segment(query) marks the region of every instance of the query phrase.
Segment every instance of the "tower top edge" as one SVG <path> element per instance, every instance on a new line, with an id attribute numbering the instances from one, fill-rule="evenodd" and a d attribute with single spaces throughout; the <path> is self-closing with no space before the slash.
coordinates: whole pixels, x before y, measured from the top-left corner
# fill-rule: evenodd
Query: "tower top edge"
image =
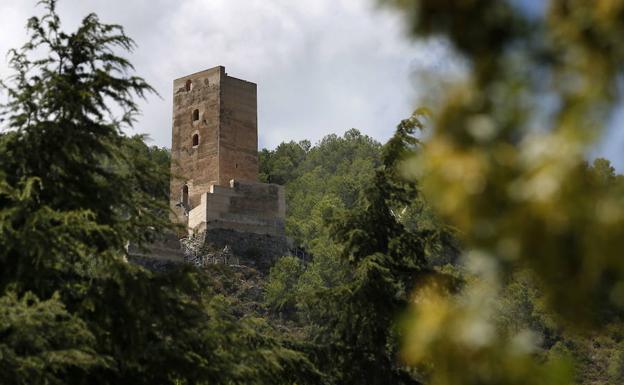
<path id="1" fill-rule="evenodd" d="M 220 65 L 211 68 L 199 71 L 189 74 L 183 76 L 178 78 L 175 78 L 174 81 L 175 82 L 182 80 L 185 80 L 189 78 L 207 75 L 220 72 L 221 74 L 226 75 L 225 68 L 225 67 Z"/>
<path id="2" fill-rule="evenodd" d="M 226 78 L 232 79 L 251 84 L 256 85 L 256 83 L 243 79 L 231 76 L 225 71 L 225 66 L 219 65 L 208 69 L 196 72 L 174 79 L 174 84 L 183 81 L 190 79 L 199 77 L 203 77 L 219 73 L 222 79 Z"/>

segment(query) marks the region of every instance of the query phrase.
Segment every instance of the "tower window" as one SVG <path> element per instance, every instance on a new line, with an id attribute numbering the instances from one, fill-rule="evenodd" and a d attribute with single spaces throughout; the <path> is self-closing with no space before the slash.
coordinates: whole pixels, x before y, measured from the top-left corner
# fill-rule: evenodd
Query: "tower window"
<path id="1" fill-rule="evenodd" d="M 185 84 L 185 88 L 187 92 L 192 90 L 193 86 L 193 84 L 191 80 L 189 80 L 191 79 L 187 80 Z"/>
<path id="2" fill-rule="evenodd" d="M 197 109 L 195 109 L 192 114 L 192 120 L 194 121 L 198 121 L 199 119 L 199 110 Z"/>
<path id="3" fill-rule="evenodd" d="M 181 197 L 181 202 L 183 206 L 184 209 L 188 210 L 189 206 L 189 190 L 188 185 L 184 185 L 182 188 Z"/>
<path id="4" fill-rule="evenodd" d="M 196 132 L 192 137 L 192 146 L 195 147 L 199 145 L 199 136 Z"/>

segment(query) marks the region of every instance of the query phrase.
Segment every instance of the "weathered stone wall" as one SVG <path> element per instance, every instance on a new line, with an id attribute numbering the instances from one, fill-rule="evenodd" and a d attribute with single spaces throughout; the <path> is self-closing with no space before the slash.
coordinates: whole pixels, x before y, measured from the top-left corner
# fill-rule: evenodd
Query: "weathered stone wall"
<path id="1" fill-rule="evenodd" d="M 128 254 L 136 258 L 148 258 L 168 262 L 179 263 L 184 261 L 184 254 L 180 244 L 178 235 L 172 232 L 168 232 L 159 239 L 141 248 L 131 242 L 127 247 Z"/>
<path id="2" fill-rule="evenodd" d="M 149 256 L 135 256 L 131 255 L 128 259 L 129 262 L 143 267 L 154 272 L 166 272 L 179 267 L 186 261 L 171 261 L 165 260 L 155 259 Z"/>
<path id="3" fill-rule="evenodd" d="M 179 238 L 174 232 L 168 232 L 159 239 L 141 248 L 136 245 L 131 243 L 127 246 L 128 258 L 130 262 L 140 265 L 152 271 L 165 271 L 180 264 L 185 263 L 185 258 L 184 251 L 181 246 Z"/>
<path id="4" fill-rule="evenodd" d="M 266 274 L 275 261 L 280 257 L 291 253 L 287 237 L 264 234 L 246 233 L 229 229 L 213 228 L 207 230 L 200 231 L 182 239 L 178 239 L 175 235 L 171 234 L 163 241 L 159 241 L 149 245 L 146 249 L 140 249 L 132 245 L 128 246 L 129 261 L 140 265 L 153 271 L 165 271 L 184 263 L 188 263 L 201 267 L 211 264 L 243 265 L 254 268 Z"/>
<path id="5" fill-rule="evenodd" d="M 212 186 L 209 192 L 202 195 L 200 204 L 189 212 L 188 221 L 189 230 L 196 233 L 208 229 L 228 229 L 246 233 L 265 234 L 283 237 L 285 230 L 285 196 L 283 186 L 253 182 L 232 180 L 230 187 Z"/>
<path id="6" fill-rule="evenodd" d="M 185 223 L 186 219 L 184 210 L 177 206 L 181 199 L 183 185 L 188 185 L 188 211 L 200 204 L 201 195 L 209 190 L 212 184 L 227 185 L 231 179 L 256 181 L 258 171 L 257 146 L 257 93 L 255 84 L 228 76 L 223 66 L 219 66 L 174 80 L 172 147 L 172 157 L 170 194 L 171 206 L 176 215 L 173 219 L 180 223 Z M 196 134 L 198 143 L 194 145 L 193 138 Z"/>
<path id="7" fill-rule="evenodd" d="M 172 147 L 172 156 L 170 193 L 172 209 L 178 214 L 177 221 L 181 223 L 185 222 L 184 211 L 175 206 L 180 200 L 182 188 L 186 183 L 189 188 L 189 208 L 198 205 L 201 194 L 207 190 L 211 184 L 218 181 L 218 140 L 220 121 L 220 91 L 221 77 L 225 75 L 223 67 L 217 67 L 174 80 Z M 199 136 L 199 144 L 195 147 L 192 142 L 194 133 Z M 193 121 L 193 113 L 195 109 L 199 110 L 199 119 Z M 189 86 L 187 91 L 187 81 L 191 82 Z"/>
<path id="8" fill-rule="evenodd" d="M 223 249 L 225 246 L 229 246 L 241 265 L 253 267 L 266 274 L 275 261 L 280 257 L 289 254 L 289 245 L 286 236 L 276 236 L 268 234 L 260 234 L 241 232 L 235 230 L 218 228 L 212 228 L 199 233 L 194 236 L 200 236 L 208 249 Z"/>
<path id="9" fill-rule="evenodd" d="M 256 84 L 228 76 L 221 81 L 221 110 L 220 123 L 221 121 L 219 152 L 219 184 L 226 187 L 232 179 L 251 181 L 256 181 L 258 173 L 257 100 Z"/>

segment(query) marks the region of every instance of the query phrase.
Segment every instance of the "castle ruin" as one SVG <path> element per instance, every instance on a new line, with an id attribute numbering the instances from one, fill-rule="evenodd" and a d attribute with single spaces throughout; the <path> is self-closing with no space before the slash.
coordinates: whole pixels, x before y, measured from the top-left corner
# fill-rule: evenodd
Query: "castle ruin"
<path id="1" fill-rule="evenodd" d="M 285 195 L 283 186 L 258 182 L 257 85 L 251 82 L 228 76 L 223 66 L 219 66 L 176 79 L 173 83 L 173 117 L 171 159 L 170 203 L 172 220 L 187 229 L 186 238 L 201 238 L 201 243 L 214 249 L 228 247 L 239 257 L 242 263 L 266 270 L 275 258 L 285 254 L 288 248 L 285 233 Z M 176 243 L 169 239 L 168 246 L 156 245 L 151 248 L 152 254 L 165 255 Z"/>

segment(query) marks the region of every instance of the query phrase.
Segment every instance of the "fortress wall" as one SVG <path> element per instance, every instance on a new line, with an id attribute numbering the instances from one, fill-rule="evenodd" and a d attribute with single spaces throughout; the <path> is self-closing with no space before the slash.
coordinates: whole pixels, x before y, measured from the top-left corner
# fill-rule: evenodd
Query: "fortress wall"
<path id="1" fill-rule="evenodd" d="M 232 180 L 228 188 L 216 185 L 212 186 L 210 192 L 203 194 L 199 205 L 190 211 L 188 219 L 189 230 L 196 232 L 200 229 L 211 228 L 219 228 L 248 233 L 284 236 L 285 206 L 285 196 L 283 186 L 253 182 Z"/>
<path id="2" fill-rule="evenodd" d="M 270 268 L 278 258 L 288 254 L 290 249 L 286 236 L 282 236 L 266 234 L 259 234 L 220 228 L 209 228 L 204 233 L 204 242 L 218 250 L 223 248 L 227 245 L 231 248 L 232 252 L 239 258 L 239 263 L 244 265 L 253 267 L 265 273 L 269 272 Z"/>

